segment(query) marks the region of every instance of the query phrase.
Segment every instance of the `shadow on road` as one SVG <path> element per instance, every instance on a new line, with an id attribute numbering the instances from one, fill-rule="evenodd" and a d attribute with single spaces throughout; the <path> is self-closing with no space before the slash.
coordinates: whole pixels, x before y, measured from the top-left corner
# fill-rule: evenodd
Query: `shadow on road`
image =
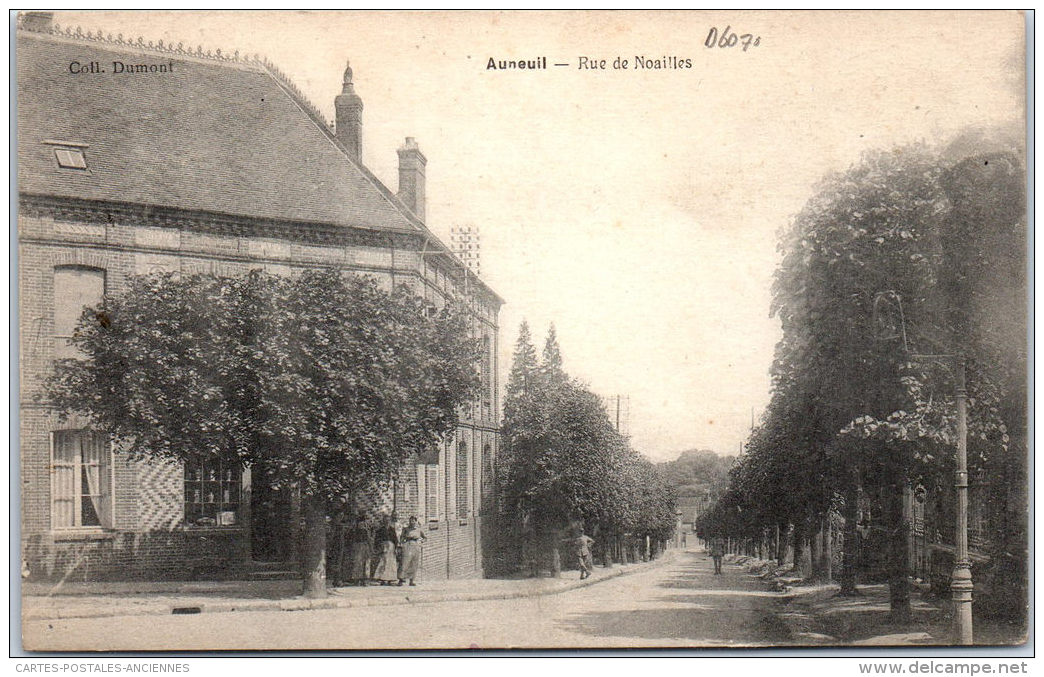
<path id="1" fill-rule="evenodd" d="M 789 644 L 792 639 L 786 625 L 776 615 L 780 605 L 778 595 L 765 590 L 762 585 L 737 567 L 727 567 L 722 576 L 714 576 L 710 559 L 701 553 L 686 552 L 669 571 L 668 577 L 657 582 L 646 599 L 634 599 L 633 608 L 627 610 L 584 612 L 572 615 L 559 623 L 565 630 L 593 636 L 656 640 L 675 639 L 693 646 L 757 646 Z M 672 594 L 655 594 L 662 589 L 670 590 Z"/>

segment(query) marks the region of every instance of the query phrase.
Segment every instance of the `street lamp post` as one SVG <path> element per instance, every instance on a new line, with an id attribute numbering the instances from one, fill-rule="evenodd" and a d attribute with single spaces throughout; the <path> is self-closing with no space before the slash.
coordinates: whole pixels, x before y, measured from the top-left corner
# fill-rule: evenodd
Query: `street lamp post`
<path id="1" fill-rule="evenodd" d="M 973 624 L 972 617 L 973 585 L 971 571 L 971 563 L 968 552 L 968 504 L 967 435 L 967 400 L 965 359 L 963 355 L 922 355 L 910 354 L 911 359 L 925 359 L 945 360 L 953 364 L 955 382 L 956 428 L 956 465 L 955 472 L 956 510 L 954 568 L 951 575 L 950 591 L 953 602 L 953 644 L 968 645 L 973 644 Z"/>
<path id="2" fill-rule="evenodd" d="M 953 630 L 954 644 L 973 645 L 973 623 L 972 616 L 973 586 L 968 548 L 968 503 L 966 363 L 964 355 L 959 353 L 946 355 L 922 355 L 909 353 L 901 296 L 893 291 L 879 293 L 873 302 L 875 323 L 884 316 L 881 308 L 894 299 L 899 316 L 895 324 L 899 331 L 885 338 L 901 338 L 904 350 L 912 360 L 934 360 L 952 364 L 955 382 L 956 430 L 956 466 L 955 473 L 956 509 L 954 568 L 951 575 L 950 587 L 954 613 Z"/>
<path id="3" fill-rule="evenodd" d="M 951 592 L 954 605 L 954 643 L 964 645 L 973 644 L 973 628 L 972 613 L 973 587 L 968 549 L 968 482 L 967 459 L 967 396 L 965 380 L 965 361 L 963 356 L 959 355 L 954 358 L 955 363 L 957 424 L 955 487 L 956 487 L 957 510 L 955 540 L 955 563 L 951 579 Z"/>

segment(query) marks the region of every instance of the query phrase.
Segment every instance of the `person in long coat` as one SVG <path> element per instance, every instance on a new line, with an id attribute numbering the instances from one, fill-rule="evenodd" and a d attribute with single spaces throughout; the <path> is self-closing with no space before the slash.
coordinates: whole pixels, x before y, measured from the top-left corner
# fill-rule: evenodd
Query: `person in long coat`
<path id="1" fill-rule="evenodd" d="M 723 539 L 716 537 L 711 540 L 710 553 L 713 560 L 715 575 L 721 575 L 722 571 L 722 560 L 724 553 L 724 546 Z"/>
<path id="2" fill-rule="evenodd" d="M 353 526 L 349 531 L 347 537 L 350 558 L 347 564 L 346 578 L 350 584 L 360 586 L 365 585 L 368 575 L 368 566 L 373 550 L 370 534 L 362 517 L 357 517 Z"/>
<path id="3" fill-rule="evenodd" d="M 377 558 L 373 578 L 377 580 L 383 585 L 388 585 L 398 581 L 398 564 L 396 554 L 396 549 L 398 545 L 398 538 L 390 516 L 385 516 L 382 526 L 378 528 L 375 537 L 375 553 Z"/>
<path id="4" fill-rule="evenodd" d="M 411 516 L 406 527 L 401 531 L 400 540 L 402 548 L 402 560 L 399 575 L 399 585 L 402 585 L 404 581 L 408 581 L 410 586 L 416 586 L 415 579 L 422 562 L 422 544 L 426 539 L 426 535 L 420 528 L 417 517 Z"/>

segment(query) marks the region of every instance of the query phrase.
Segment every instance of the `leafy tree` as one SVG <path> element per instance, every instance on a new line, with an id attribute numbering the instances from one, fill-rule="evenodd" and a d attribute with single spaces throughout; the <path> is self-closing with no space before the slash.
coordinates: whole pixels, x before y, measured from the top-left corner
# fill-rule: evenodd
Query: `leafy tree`
<path id="1" fill-rule="evenodd" d="M 263 468 L 271 485 L 300 491 L 305 525 L 303 561 L 304 595 L 325 595 L 325 524 L 332 507 L 342 498 L 385 487 L 397 470 L 416 454 L 435 447 L 456 424 L 457 411 L 477 390 L 478 344 L 470 337 L 465 311 L 451 306 L 434 318 L 425 316 L 423 301 L 405 287 L 385 293 L 372 278 L 322 269 L 283 279 L 255 272 L 238 280 L 168 274 L 133 278 L 127 292 L 83 313 L 74 342 L 87 359 L 61 363 L 52 382 L 51 398 L 60 410 L 84 412 L 98 428 L 112 433 L 133 455 L 189 462 L 203 455 Z"/>
<path id="2" fill-rule="evenodd" d="M 736 458 L 729 456 L 721 456 L 710 450 L 689 450 L 681 453 L 677 459 L 659 464 L 666 481 L 674 488 L 678 496 L 690 496 L 716 498 L 724 491 L 728 480 L 728 472 Z"/>
<path id="3" fill-rule="evenodd" d="M 899 620 L 909 617 L 909 600 L 905 553 L 908 524 L 901 512 L 901 487 L 917 482 L 944 487 L 953 470 L 955 359 L 921 359 L 924 354 L 964 356 L 968 366 L 970 466 L 1004 478 L 1023 477 L 1024 447 L 1012 452 L 1013 441 L 1020 446 L 1025 425 L 1025 243 L 1024 176 L 1018 154 L 1002 150 L 970 154 L 915 145 L 867 155 L 851 170 L 826 177 L 781 240 L 783 259 L 776 276 L 772 312 L 779 316 L 784 333 L 773 362 L 773 397 L 760 425 L 751 436 L 746 454 L 730 477 L 729 489 L 700 525 L 706 531 L 755 538 L 775 519 L 794 524 L 795 561 L 808 531 L 840 504 L 846 512 L 846 528 L 853 528 L 856 495 L 863 484 L 888 499 L 882 506 L 893 541 L 889 546 L 894 613 Z M 846 538 L 844 588 L 854 590 L 850 538 Z M 1003 537 L 1006 549 L 1025 541 L 1021 525 Z M 1003 510 L 1025 513 L 1025 499 L 1009 495 Z"/>
<path id="4" fill-rule="evenodd" d="M 552 555 L 557 551 L 563 531 L 581 525 L 598 540 L 603 549 L 625 532 L 640 529 L 660 539 L 673 528 L 674 512 L 673 495 L 655 473 L 635 469 L 642 465 L 652 467 L 630 448 L 628 441 L 615 430 L 600 398 L 565 373 L 554 327 L 549 330 L 541 363 L 537 366 L 527 326 L 523 323 L 516 348 L 506 400 L 502 439 L 508 466 L 505 472 L 504 504 L 510 514 L 506 522 L 515 524 L 519 542 Z M 669 525 L 663 518 L 664 511 L 671 512 Z"/>

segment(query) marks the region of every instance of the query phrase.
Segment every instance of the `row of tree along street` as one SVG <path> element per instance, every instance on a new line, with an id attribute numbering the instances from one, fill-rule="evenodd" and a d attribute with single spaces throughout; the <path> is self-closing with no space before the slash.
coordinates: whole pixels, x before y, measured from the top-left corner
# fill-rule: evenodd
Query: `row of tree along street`
<path id="1" fill-rule="evenodd" d="M 537 356 L 527 323 L 521 323 L 505 397 L 499 487 L 500 502 L 497 552 L 500 568 L 510 570 L 519 568 L 534 574 L 543 569 L 559 572 L 563 553 L 575 554 L 569 545 L 582 531 L 595 539 L 594 553 L 605 566 L 655 557 L 665 547 L 676 526 L 674 493 L 657 468 L 632 448 L 628 439 L 614 427 L 600 398 L 564 371 L 561 353 L 553 326 L 549 329 L 541 360 Z"/>
<path id="2" fill-rule="evenodd" d="M 783 561 L 789 556 L 815 580 L 831 579 L 839 566 L 842 594 L 853 594 L 860 577 L 879 575 L 889 580 L 895 620 L 910 618 L 910 499 L 925 504 L 925 538 L 940 545 L 930 551 L 931 569 L 948 574 L 953 567 L 953 537 L 957 511 L 954 484 L 958 430 L 956 396 L 966 375 L 968 468 L 982 556 L 975 568 L 977 611 L 1022 620 L 1027 607 L 1027 377 L 1025 169 L 1020 143 L 998 144 L 981 135 L 967 135 L 945 148 L 914 145 L 868 154 L 850 170 L 826 177 L 781 238 L 782 261 L 775 276 L 773 310 L 784 330 L 772 365 L 772 399 L 731 473 L 727 490 L 696 524 L 701 537 L 726 537 L 734 549 Z M 865 533 L 882 533 L 871 554 Z"/>
<path id="3" fill-rule="evenodd" d="M 327 522 L 345 515 L 358 497 L 385 492 L 400 469 L 436 448 L 457 425 L 459 409 L 478 394 L 480 346 L 470 333 L 467 309 L 451 303 L 435 314 L 406 286 L 387 293 L 371 278 L 330 269 L 282 277 L 254 271 L 239 278 L 167 273 L 131 277 L 125 290 L 84 311 L 72 341 L 82 358 L 59 361 L 48 388 L 49 402 L 64 416 L 81 415 L 93 429 L 108 433 L 127 457 L 197 465 L 201 462 L 235 463 L 265 473 L 267 485 L 300 494 L 304 533 L 300 540 L 305 595 L 325 595 Z M 675 519 L 672 495 L 654 468 L 614 429 L 599 399 L 564 373 L 553 330 L 539 365 L 524 324 L 505 406 L 501 537 L 523 546 L 503 568 L 535 562 L 584 524 L 596 539 L 604 561 L 626 561 L 654 555 L 671 535 Z"/>

